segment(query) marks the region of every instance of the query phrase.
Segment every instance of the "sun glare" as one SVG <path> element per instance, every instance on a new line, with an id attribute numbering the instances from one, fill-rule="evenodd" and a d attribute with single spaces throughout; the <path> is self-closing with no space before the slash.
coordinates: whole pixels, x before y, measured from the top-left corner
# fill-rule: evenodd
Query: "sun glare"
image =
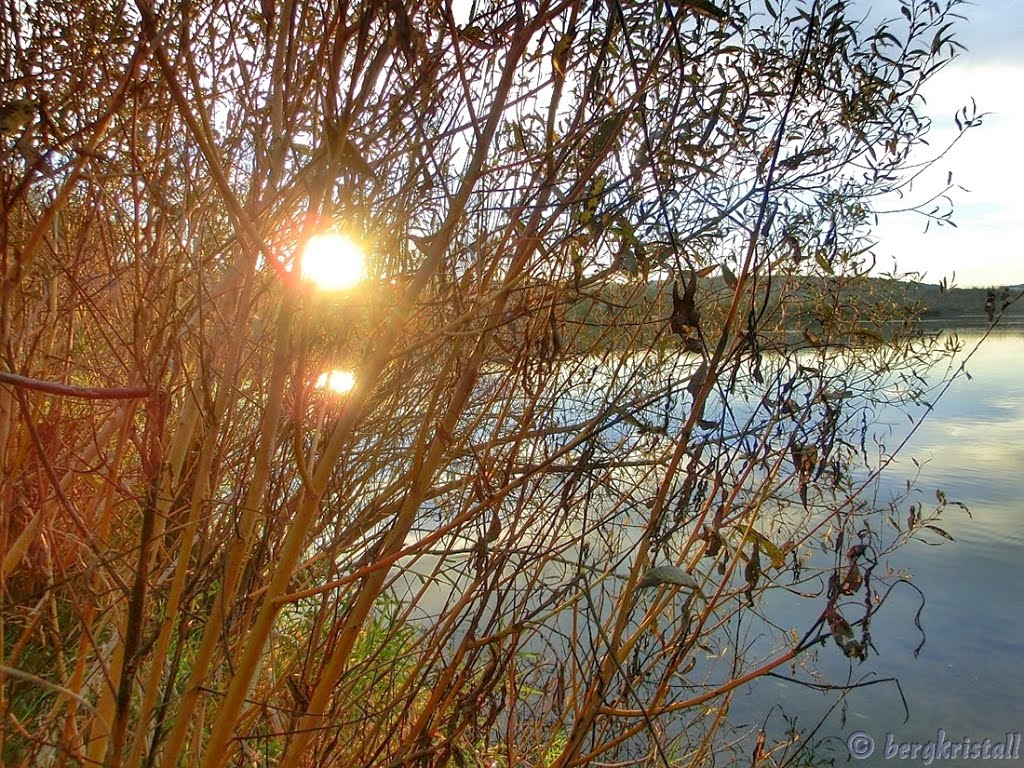
<path id="1" fill-rule="evenodd" d="M 326 389 L 335 394 L 347 394 L 355 387 L 355 377 L 353 371 L 336 369 L 324 373 L 319 376 L 316 382 L 317 389 Z"/>
<path id="2" fill-rule="evenodd" d="M 365 257 L 359 246 L 349 237 L 336 233 L 327 233 L 311 237 L 302 252 L 300 263 L 300 273 L 302 280 L 312 283 L 322 291 L 339 291 L 352 288 L 366 278 L 366 268 Z"/>

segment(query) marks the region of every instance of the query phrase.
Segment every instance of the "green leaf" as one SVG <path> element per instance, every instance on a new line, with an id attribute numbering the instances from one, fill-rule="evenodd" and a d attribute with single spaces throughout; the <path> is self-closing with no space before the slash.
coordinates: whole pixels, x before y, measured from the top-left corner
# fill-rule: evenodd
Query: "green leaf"
<path id="1" fill-rule="evenodd" d="M 927 528 L 935 532 L 944 538 L 950 541 L 955 541 L 954 537 L 944 530 L 932 524 L 925 524 L 923 527 Z"/>
<path id="2" fill-rule="evenodd" d="M 631 223 L 623 216 L 617 214 L 613 219 L 610 231 L 629 243 L 637 246 L 642 245 L 636 235 L 635 229 Z"/>
<path id="3" fill-rule="evenodd" d="M 637 585 L 637 589 L 653 588 L 668 584 L 673 584 L 695 590 L 699 588 L 698 582 L 691 574 L 679 567 L 670 565 L 655 566 L 647 571 Z"/>
<path id="4" fill-rule="evenodd" d="M 574 39 L 574 33 L 570 31 L 563 35 L 556 43 L 552 55 L 552 65 L 553 71 L 557 79 L 564 80 L 572 48 L 572 44 Z"/>
<path id="5" fill-rule="evenodd" d="M 677 3 L 673 3 L 683 10 L 688 10 L 696 15 L 706 17 L 717 21 L 724 22 L 728 20 L 728 14 L 723 10 L 707 0 L 682 0 Z"/>
<path id="6" fill-rule="evenodd" d="M 599 124 L 588 140 L 586 149 L 589 157 L 595 158 L 602 154 L 606 147 L 612 140 L 619 128 L 623 117 L 617 114 L 613 114 L 604 118 Z"/>
<path id="7" fill-rule="evenodd" d="M 723 262 L 720 266 L 723 279 L 726 285 L 730 288 L 735 288 L 738 282 L 738 279 L 734 272 L 731 270 L 727 264 Z"/>
<path id="8" fill-rule="evenodd" d="M 773 567 L 779 569 L 785 567 L 785 555 L 778 546 L 766 536 L 755 529 L 751 529 L 750 533 L 759 544 L 762 551 L 769 556 Z"/>

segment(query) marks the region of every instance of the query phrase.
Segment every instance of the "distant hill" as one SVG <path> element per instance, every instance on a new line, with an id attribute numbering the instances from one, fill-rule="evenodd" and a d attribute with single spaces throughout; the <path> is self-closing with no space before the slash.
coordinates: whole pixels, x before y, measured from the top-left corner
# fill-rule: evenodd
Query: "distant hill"
<path id="1" fill-rule="evenodd" d="M 988 325 L 990 304 L 993 315 L 1015 324 L 1024 323 L 1024 300 L 1014 301 L 1024 290 L 1024 285 L 987 288 L 946 288 L 939 285 L 882 278 L 805 277 L 788 275 L 759 280 L 756 286 L 755 311 L 759 313 L 759 333 L 780 339 L 791 337 L 794 330 L 815 343 L 824 334 L 832 340 L 857 337 L 880 340 L 891 336 L 895 324 L 903 327 L 918 322 L 927 327 L 937 325 L 961 326 Z M 593 345 L 635 348 L 669 342 L 674 336 L 665 329 L 672 314 L 672 283 L 662 280 L 646 282 L 611 282 L 585 291 L 566 310 L 563 318 L 570 327 L 570 347 L 585 349 Z M 733 293 L 720 276 L 703 278 L 697 281 L 696 300 L 705 334 L 712 333 L 724 321 Z M 741 308 L 741 317 L 746 317 L 751 308 L 749 301 Z"/>
<path id="2" fill-rule="evenodd" d="M 994 310 L 998 315 L 1004 302 L 1011 301 L 1024 292 L 1024 285 L 990 288 L 955 288 L 942 292 L 940 286 L 924 284 L 914 284 L 920 300 L 927 308 L 921 317 L 925 319 L 976 319 L 980 322 L 987 322 L 986 302 L 990 291 L 994 292 L 995 302 Z M 1024 300 L 1019 300 L 1005 308 L 1005 318 L 1024 318 Z"/>

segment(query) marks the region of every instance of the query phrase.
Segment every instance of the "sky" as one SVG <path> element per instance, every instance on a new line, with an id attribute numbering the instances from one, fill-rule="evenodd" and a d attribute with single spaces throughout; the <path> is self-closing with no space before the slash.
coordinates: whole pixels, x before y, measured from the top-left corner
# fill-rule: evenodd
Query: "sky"
<path id="1" fill-rule="evenodd" d="M 956 111 L 974 99 L 980 113 L 988 113 L 981 126 L 967 131 L 954 149 L 918 180 L 906 201 L 892 200 L 893 209 L 924 199 L 943 187 L 950 171 L 953 182 L 969 191 L 957 190 L 953 197 L 953 219 L 957 228 L 931 226 L 925 233 L 925 219 L 914 214 L 892 214 L 883 216 L 875 232 L 878 243 L 875 249 L 880 270 L 924 273 L 924 282 L 936 283 L 945 277 L 960 287 L 1023 284 L 1024 280 L 1024 197 L 1019 190 L 1024 174 L 1024 151 L 1021 147 L 1024 122 L 1024 0 L 978 0 L 961 8 L 968 21 L 959 23 L 958 39 L 969 49 L 931 80 L 922 91 L 927 103 L 922 111 L 934 120 L 929 140 L 933 152 L 943 147 L 959 133 L 954 121 Z"/>

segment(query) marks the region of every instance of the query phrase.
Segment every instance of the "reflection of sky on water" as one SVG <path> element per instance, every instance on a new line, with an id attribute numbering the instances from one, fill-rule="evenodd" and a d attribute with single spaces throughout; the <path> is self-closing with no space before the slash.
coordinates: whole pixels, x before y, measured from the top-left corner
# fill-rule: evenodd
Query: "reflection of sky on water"
<path id="1" fill-rule="evenodd" d="M 835 743 L 835 753 L 845 761 L 844 735 L 861 728 L 882 744 L 888 731 L 902 739 L 933 740 L 939 727 L 963 736 L 1001 738 L 1004 732 L 1020 730 L 1024 676 L 1020 659 L 1024 634 L 1024 606 L 1019 587 L 1024 544 L 1021 524 L 1024 512 L 1024 332 L 1001 332 L 989 338 L 966 366 L 973 378 L 956 381 L 883 478 L 883 489 L 897 494 L 918 471 L 910 457 L 922 464 L 916 483 L 925 506 L 933 504 L 936 487 L 969 506 L 974 519 L 949 506 L 940 525 L 958 540 L 936 548 L 917 542 L 898 553 L 895 563 L 911 570 L 913 581 L 928 597 L 922 618 L 928 641 L 915 661 L 913 651 L 921 638 L 912 621 L 921 599 L 910 589 L 898 588 L 871 626 L 878 653 L 863 664 L 848 664 L 831 645 L 821 649 L 819 662 L 829 681 L 843 683 L 850 672 L 853 679 L 899 677 L 912 714 L 906 725 L 899 694 L 894 686 L 883 684 L 852 693 L 845 726 L 835 714 L 822 732 L 844 737 Z M 771 705 L 779 702 L 808 729 L 827 708 L 829 699 L 808 689 L 778 680 L 762 680 L 736 698 L 733 722 L 759 723 Z M 813 607 L 776 593 L 769 612 L 781 610 L 797 623 Z M 979 335 L 960 334 L 970 349 Z M 779 733 L 785 727 L 777 716 L 772 720 Z"/>
<path id="2" fill-rule="evenodd" d="M 936 548 L 915 541 L 891 558 L 893 567 L 908 568 L 928 599 L 921 617 L 928 640 L 916 661 L 913 654 L 922 638 L 913 621 L 921 602 L 916 592 L 903 585 L 894 590 L 871 626 L 875 647 L 866 663 L 851 665 L 830 640 L 814 653 L 807 666 L 823 672 L 816 682 L 838 682 L 899 677 L 911 710 L 911 720 L 903 726 L 903 709 L 896 686 L 887 683 L 852 693 L 844 726 L 835 715 L 824 732 L 842 736 L 860 727 L 883 741 L 887 730 L 904 738 L 933 739 L 937 728 L 964 728 L 964 734 L 997 737 L 1005 730 L 1018 728 L 1019 691 L 1024 680 L 1018 662 L 1023 624 L 1014 571 L 1024 549 L 1019 523 L 1024 504 L 1017 496 L 1024 473 L 1024 332 L 990 338 L 967 366 L 974 379 L 956 381 L 881 480 L 876 505 L 883 507 L 906 490 L 906 480 L 917 481 L 914 496 L 898 505 L 896 516 L 904 520 L 911 500 L 928 510 L 935 506 L 935 488 L 970 506 L 974 519 L 950 505 L 939 524 L 958 540 Z M 687 411 L 686 380 L 697 364 L 693 360 L 676 358 L 642 363 L 605 380 L 597 376 L 582 388 L 565 387 L 548 416 L 551 422 L 569 426 L 600 410 L 620 390 L 638 395 L 665 387 L 677 394 L 636 412 L 640 423 L 615 410 L 609 411 L 601 448 L 613 456 L 654 437 L 640 429 L 641 424 L 657 427 L 669 420 L 669 432 L 676 432 Z M 435 551 L 397 567 L 393 592 L 407 604 L 418 595 L 412 617 L 429 626 L 470 584 L 467 562 L 479 532 L 465 530 L 457 537 L 438 542 Z M 811 729 L 835 697 L 775 679 L 766 679 L 735 693 L 729 718 L 735 726 L 757 726 L 775 703 L 783 704 L 787 714 L 799 715 L 798 728 Z M 579 521 L 540 515 L 531 527 L 503 537 L 499 545 L 517 549 L 502 576 L 511 587 L 531 570 L 531 550 L 548 549 L 579 534 Z M 646 469 L 622 470 L 617 483 L 636 488 L 636 502 L 629 493 L 615 497 L 620 521 L 608 537 L 587 538 L 607 549 L 608 571 L 626 572 L 637 532 L 633 510 L 642 516 Z M 551 618 L 540 650 L 560 658 L 570 650 L 562 642 L 572 624 L 586 634 L 591 611 L 604 616 L 611 597 L 621 590 L 622 582 L 610 576 L 592 591 L 593 607 L 580 603 L 575 620 L 571 612 Z M 805 632 L 821 612 L 825 597 L 806 599 L 773 589 L 762 612 L 782 627 Z M 560 563 L 546 567 L 540 579 L 516 597 L 536 601 L 572 580 L 578 549 L 568 547 Z M 910 425 L 902 411 L 879 411 L 870 428 L 893 451 Z M 726 418 L 726 433 L 750 416 L 759 397 L 752 391 L 750 403 L 732 398 L 728 415 L 716 404 L 709 409 L 709 419 Z M 720 645 L 714 642 L 707 652 L 698 651 L 691 680 L 723 679 L 725 661 L 712 660 Z M 761 642 L 778 646 L 780 635 L 753 629 L 748 636 L 758 655 Z M 831 557 L 817 552 L 809 567 L 830 568 Z M 769 730 L 780 737 L 786 726 L 776 710 Z M 893 378 L 876 375 L 861 379 L 862 384 L 890 385 Z M 719 580 L 702 560 L 697 574 Z M 765 533 L 784 538 L 770 527 L 779 520 L 765 518 Z M 551 437 L 554 447 L 566 440 L 571 431 Z M 680 617 L 672 609 L 662 618 L 670 623 Z M 844 743 L 837 741 L 836 753 L 845 759 Z M 970 349 L 977 336 L 962 335 Z M 742 574 L 736 573 L 733 586 L 741 586 Z M 488 597 L 488 610 L 500 610 Z M 589 647 L 601 643 L 589 635 Z M 427 535 L 429 526 L 412 536 Z M 842 359 L 828 362 L 842 368 Z"/>

